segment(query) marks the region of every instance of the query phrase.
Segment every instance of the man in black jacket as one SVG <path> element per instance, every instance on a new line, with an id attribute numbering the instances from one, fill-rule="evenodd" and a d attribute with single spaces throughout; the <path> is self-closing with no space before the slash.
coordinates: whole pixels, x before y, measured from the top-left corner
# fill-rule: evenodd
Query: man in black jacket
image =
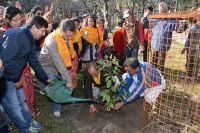
<path id="1" fill-rule="evenodd" d="M 12 28 L 6 31 L 0 38 L 0 59 L 2 59 L 4 67 L 4 72 L 3 74 L 6 86 L 6 92 L 2 100 L 2 104 L 4 108 L 8 113 L 10 117 L 22 133 L 41 133 L 40 129 L 42 128 L 42 124 L 38 122 L 32 120 L 31 114 L 27 106 L 24 95 L 22 89 L 16 89 L 15 83 L 17 83 L 20 79 L 23 69 L 27 63 L 32 67 L 35 72 L 37 77 L 45 84 L 50 81 L 37 60 L 35 53 L 35 44 L 34 46 L 35 39 L 40 39 L 44 35 L 46 30 L 48 26 L 47 22 L 41 17 L 37 16 L 32 18 L 27 22 L 26 26 L 19 28 Z"/>

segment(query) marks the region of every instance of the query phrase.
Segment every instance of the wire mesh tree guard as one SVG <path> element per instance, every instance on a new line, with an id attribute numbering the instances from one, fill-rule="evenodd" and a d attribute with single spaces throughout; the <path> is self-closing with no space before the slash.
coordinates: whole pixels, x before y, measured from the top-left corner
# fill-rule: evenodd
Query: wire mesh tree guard
<path id="1" fill-rule="evenodd" d="M 149 17 L 150 26 L 149 30 L 150 34 L 149 33 L 150 40 L 148 44 L 148 63 L 153 64 L 156 68 L 160 70 L 165 80 L 166 84 L 164 88 L 155 102 L 148 103 L 145 99 L 143 103 L 142 122 L 142 131 L 145 133 L 200 133 L 200 72 L 199 74 L 200 65 L 200 12 L 196 11 L 191 12 L 180 12 L 168 14 L 153 15 Z M 150 73 L 151 70 L 147 66 L 147 71 L 146 80 L 148 81 L 152 79 Z M 184 21 L 185 29 L 178 33 L 177 34 L 176 29 L 180 27 Z M 147 90 L 149 89 L 147 86 Z"/>

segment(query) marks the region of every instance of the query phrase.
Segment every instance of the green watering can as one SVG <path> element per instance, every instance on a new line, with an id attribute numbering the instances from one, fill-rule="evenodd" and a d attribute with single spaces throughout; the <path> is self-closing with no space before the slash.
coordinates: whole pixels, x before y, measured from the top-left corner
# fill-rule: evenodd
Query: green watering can
<path id="1" fill-rule="evenodd" d="M 92 101 L 98 103 L 102 104 L 99 102 L 94 100 L 88 99 L 86 99 L 74 97 L 70 96 L 72 95 L 72 91 L 70 91 L 70 90 L 66 88 L 66 82 L 59 79 L 54 79 L 52 83 L 51 82 L 48 86 L 47 85 L 44 89 L 47 96 L 52 100 L 57 103 L 69 103 L 73 102 L 71 103 L 80 102 L 90 102 Z"/>

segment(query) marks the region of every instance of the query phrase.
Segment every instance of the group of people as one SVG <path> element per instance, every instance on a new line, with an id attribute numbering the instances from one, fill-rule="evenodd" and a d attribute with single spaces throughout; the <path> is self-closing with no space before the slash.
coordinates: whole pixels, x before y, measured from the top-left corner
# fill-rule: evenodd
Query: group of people
<path id="1" fill-rule="evenodd" d="M 80 28 L 80 20 L 76 18 L 66 19 L 61 20 L 58 22 L 53 21 L 54 13 L 54 6 L 52 5 L 50 10 L 43 15 L 42 9 L 38 6 L 35 7 L 25 16 L 19 7 L 9 6 L 5 8 L 1 7 L 1 25 L 0 32 L 1 30 L 0 45 L 1 43 L 0 51 L 1 85 L 1 90 L 5 90 L 1 97 L 1 112 L 3 111 L 6 115 L 5 119 L 14 122 L 21 133 L 40 133 L 43 126 L 41 123 L 33 120 L 33 117 L 38 116 L 38 111 L 35 107 L 34 98 L 34 94 L 33 77 L 36 81 L 36 84 L 41 88 L 45 87 L 49 82 L 50 84 L 54 78 L 62 78 L 62 80 L 66 81 L 66 87 L 72 91 L 77 85 L 76 78 L 79 60 L 84 64 L 96 61 L 102 58 L 102 52 L 104 47 L 109 47 L 108 32 L 104 27 L 104 20 L 100 18 L 97 21 L 96 17 L 87 15 L 84 19 L 83 25 Z M 53 115 L 60 118 L 61 104 L 53 103 Z M 34 72 L 34 78 L 31 70 L 32 68 Z"/>
<path id="2" fill-rule="evenodd" d="M 93 91 L 94 87 L 98 87 L 104 84 L 104 71 L 98 71 L 96 61 L 101 60 L 104 56 L 106 49 L 110 48 L 108 31 L 104 26 L 104 19 L 88 15 L 84 15 L 82 22 L 77 18 L 63 19 L 59 21 L 54 21 L 54 16 L 55 8 L 53 3 L 51 7 L 43 16 L 43 10 L 38 6 L 35 7 L 25 16 L 19 7 L 9 6 L 5 8 L 0 7 L 0 11 L 3 22 L 0 29 L 0 71 L 1 91 L 4 90 L 1 94 L 1 106 L 9 118 L 5 118 L 14 122 L 21 133 L 41 133 L 43 125 L 32 118 L 41 114 L 35 106 L 34 99 L 34 92 L 33 77 L 38 87 L 42 89 L 56 78 L 60 78 L 66 82 L 66 87 L 71 91 L 77 87 L 77 73 L 82 67 L 84 79 L 84 88 L 87 99 L 94 99 Z M 124 68 L 125 72 L 121 78 L 126 81 L 126 85 L 119 85 L 119 96 L 122 96 L 123 91 L 129 92 L 124 100 L 116 103 L 113 108 L 118 110 L 124 105 L 131 102 L 144 95 L 145 85 L 145 79 L 147 63 L 147 45 L 151 40 L 151 47 L 154 55 L 152 68 L 159 69 L 162 73 L 164 70 L 166 52 L 170 49 L 172 34 L 175 24 L 174 20 L 160 20 L 158 19 L 152 20 L 152 34 L 150 40 L 149 29 L 149 21 L 148 16 L 153 13 L 153 9 L 150 5 L 145 11 L 144 17 L 141 22 L 134 17 L 132 10 L 128 9 L 124 11 L 123 18 L 117 25 L 113 33 L 113 50 L 120 63 Z M 185 48 L 181 51 L 195 54 L 196 50 L 194 45 L 194 51 L 189 52 L 191 34 L 195 30 L 199 30 L 199 19 L 194 28 L 190 33 Z M 61 117 L 61 104 L 53 102 L 53 115 L 56 117 Z M 164 13 L 168 12 L 168 8 L 165 2 L 159 3 L 159 13 Z M 98 111 L 93 102 L 89 102 L 89 110 L 92 114 Z M 138 62 L 138 53 L 143 52 L 143 62 Z M 188 62 L 194 61 L 194 58 L 188 57 Z M 33 75 L 30 68 L 34 70 L 34 77 Z M 198 33 L 195 38 L 200 38 Z M 188 73 L 190 77 L 192 72 Z"/>

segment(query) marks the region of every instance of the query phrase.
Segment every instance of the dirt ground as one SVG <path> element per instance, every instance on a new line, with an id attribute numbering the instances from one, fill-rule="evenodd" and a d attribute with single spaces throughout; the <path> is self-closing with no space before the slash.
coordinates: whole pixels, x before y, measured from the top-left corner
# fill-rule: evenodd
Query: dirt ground
<path id="1" fill-rule="evenodd" d="M 43 103 L 45 103 L 45 100 L 41 101 L 41 103 L 39 103 L 38 107 L 40 107 L 43 114 L 37 119 L 39 121 L 43 123 L 44 127 L 43 132 L 46 133 L 140 133 L 141 123 L 142 97 L 134 102 L 124 106 L 121 110 L 108 112 L 104 111 L 103 106 L 99 105 L 97 105 L 97 107 L 99 111 L 96 115 L 92 116 L 89 114 L 88 109 L 88 104 L 84 103 L 74 104 L 69 104 L 63 105 L 61 115 L 63 116 L 60 118 L 54 118 L 52 114 L 52 109 L 48 101 L 48 105 Z"/>
<path id="2" fill-rule="evenodd" d="M 79 109 L 74 112 L 72 112 L 67 116 L 71 122 L 71 126 L 73 127 L 71 130 L 72 133 L 140 133 L 141 116 L 142 100 L 140 99 L 138 100 L 125 106 L 120 110 L 119 111 L 115 111 L 107 112 L 103 110 L 102 106 L 98 106 L 99 112 L 95 116 L 91 116 L 88 112 L 88 105 L 73 105 Z"/>

